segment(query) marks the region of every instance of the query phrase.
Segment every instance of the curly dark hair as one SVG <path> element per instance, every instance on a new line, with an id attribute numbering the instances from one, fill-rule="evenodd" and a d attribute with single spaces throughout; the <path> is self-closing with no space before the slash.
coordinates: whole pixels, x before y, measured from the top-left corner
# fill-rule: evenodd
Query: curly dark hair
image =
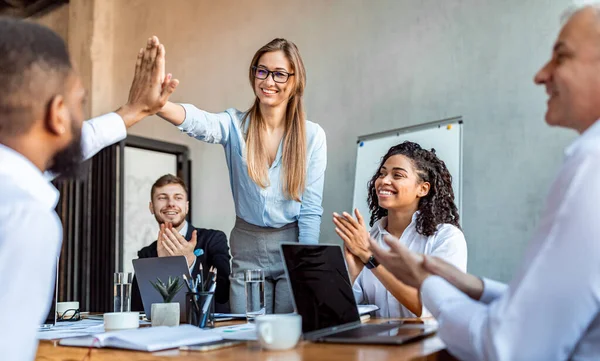
<path id="1" fill-rule="evenodd" d="M 439 224 L 448 223 L 460 228 L 458 210 L 454 202 L 454 195 L 452 187 L 452 178 L 444 162 L 437 157 L 434 149 L 428 150 L 424 149 L 417 143 L 406 141 L 390 148 L 386 155 L 382 158 L 379 168 L 368 184 L 368 203 L 371 214 L 370 221 L 370 226 L 388 214 L 387 210 L 379 206 L 375 183 L 379 176 L 381 168 L 390 157 L 396 155 L 403 155 L 410 159 L 421 182 L 430 182 L 430 188 L 428 194 L 420 199 L 418 207 L 419 214 L 416 220 L 416 229 L 418 233 L 427 236 L 433 235 L 436 231 Z"/>

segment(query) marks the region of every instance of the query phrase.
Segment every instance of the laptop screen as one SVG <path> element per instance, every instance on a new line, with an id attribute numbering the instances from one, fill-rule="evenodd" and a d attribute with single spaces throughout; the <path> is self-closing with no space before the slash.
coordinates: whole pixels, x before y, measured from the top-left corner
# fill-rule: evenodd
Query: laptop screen
<path id="1" fill-rule="evenodd" d="M 184 256 L 173 256 L 169 257 L 160 257 L 137 259 L 132 260 L 139 290 L 147 319 L 152 319 L 151 311 L 153 303 L 162 303 L 163 299 L 159 292 L 152 286 L 151 282 L 156 282 L 157 279 L 161 279 L 165 283 L 169 277 L 179 277 L 181 282 L 185 282 L 182 276 L 184 274 L 190 278 L 190 275 L 186 260 Z M 183 287 L 174 297 L 172 301 L 180 303 L 180 320 L 185 323 L 187 318 L 186 307 L 186 287 Z"/>
<path id="2" fill-rule="evenodd" d="M 53 297 L 50 309 L 46 318 L 41 326 L 43 327 L 54 326 L 56 323 L 56 308 L 58 292 L 58 280 L 59 282 L 58 276 L 59 260 L 57 257 L 56 268 L 56 278 L 54 284 Z"/>
<path id="3" fill-rule="evenodd" d="M 281 247 L 297 311 L 302 317 L 302 328 L 304 333 L 361 321 L 358 312 L 341 247 L 336 245 L 318 245 L 282 244 Z"/>

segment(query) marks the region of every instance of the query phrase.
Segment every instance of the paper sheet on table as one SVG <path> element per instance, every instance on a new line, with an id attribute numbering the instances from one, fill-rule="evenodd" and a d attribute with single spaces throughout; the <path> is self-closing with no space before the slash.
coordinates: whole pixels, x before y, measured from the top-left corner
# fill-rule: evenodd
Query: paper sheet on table
<path id="1" fill-rule="evenodd" d="M 49 340 L 85 336 L 104 332 L 103 320 L 96 320 L 84 319 L 80 321 L 64 322 L 59 322 L 54 326 L 46 330 L 39 330 L 36 335 L 38 340 Z"/>
<path id="2" fill-rule="evenodd" d="M 360 315 L 364 315 L 375 311 L 379 310 L 379 307 L 375 305 L 358 305 L 358 310 Z"/>
<path id="3" fill-rule="evenodd" d="M 217 318 L 225 318 L 242 319 L 246 319 L 246 315 L 244 314 L 223 313 L 222 313 L 214 313 L 214 317 Z"/>
<path id="4" fill-rule="evenodd" d="M 211 332 L 216 333 L 224 339 L 231 340 L 252 341 L 257 340 L 255 324 L 247 323 L 243 324 L 230 326 L 218 327 L 214 328 Z"/>

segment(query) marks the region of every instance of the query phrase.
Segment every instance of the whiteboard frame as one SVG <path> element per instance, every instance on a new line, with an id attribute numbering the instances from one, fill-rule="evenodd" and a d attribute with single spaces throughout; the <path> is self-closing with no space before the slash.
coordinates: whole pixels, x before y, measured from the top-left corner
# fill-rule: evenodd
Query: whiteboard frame
<path id="1" fill-rule="evenodd" d="M 458 185 L 459 193 L 457 198 L 455 199 L 462 224 L 462 213 L 463 183 L 462 179 L 463 173 L 463 120 L 461 116 L 453 117 L 444 119 L 415 125 L 396 129 L 359 136 L 356 143 L 357 145 L 364 141 L 373 140 L 383 138 L 391 135 L 400 136 L 400 134 L 410 133 L 431 128 L 440 128 L 449 125 L 457 125 L 459 129 L 459 145 L 460 149 L 459 154 L 459 180 Z M 353 188 L 353 194 L 356 187 L 356 163 L 355 165 L 355 174 Z M 356 148 L 356 160 L 358 158 L 359 145 Z M 353 208 L 356 203 L 353 198 Z"/>

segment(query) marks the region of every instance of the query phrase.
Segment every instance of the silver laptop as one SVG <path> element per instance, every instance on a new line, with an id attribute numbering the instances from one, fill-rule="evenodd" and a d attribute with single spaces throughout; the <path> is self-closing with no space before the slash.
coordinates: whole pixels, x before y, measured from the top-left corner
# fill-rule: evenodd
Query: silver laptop
<path id="1" fill-rule="evenodd" d="M 361 322 L 341 247 L 337 245 L 305 245 L 296 243 L 292 244 L 282 243 L 281 252 L 292 293 L 296 312 L 302 316 L 302 329 L 304 338 L 309 341 L 338 343 L 379 344 L 401 344 L 420 339 L 435 333 L 436 329 L 435 325 L 404 323 L 400 321 L 392 321 L 382 324 L 362 324 Z"/>
<path id="2" fill-rule="evenodd" d="M 56 265 L 56 272 L 55 277 L 53 297 L 51 305 L 47 316 L 43 323 L 40 326 L 40 330 L 46 330 L 56 325 L 57 317 L 56 312 L 56 308 L 58 296 L 58 284 L 59 280 L 58 278 L 59 262 L 59 258 L 57 258 Z"/>
<path id="3" fill-rule="evenodd" d="M 150 281 L 156 282 L 157 278 L 166 283 L 170 277 L 179 277 L 182 283 L 186 281 L 182 278 L 183 274 L 190 277 L 186 259 L 184 256 L 175 256 L 173 257 L 161 257 L 138 259 L 133 259 L 133 264 L 138 285 L 144 309 L 147 319 L 151 320 L 151 309 L 153 303 L 160 303 L 164 302 L 162 297 L 158 291 L 153 287 Z M 181 322 L 186 322 L 186 295 L 187 289 L 185 284 L 175 296 L 172 301 L 180 303 L 180 318 Z"/>

